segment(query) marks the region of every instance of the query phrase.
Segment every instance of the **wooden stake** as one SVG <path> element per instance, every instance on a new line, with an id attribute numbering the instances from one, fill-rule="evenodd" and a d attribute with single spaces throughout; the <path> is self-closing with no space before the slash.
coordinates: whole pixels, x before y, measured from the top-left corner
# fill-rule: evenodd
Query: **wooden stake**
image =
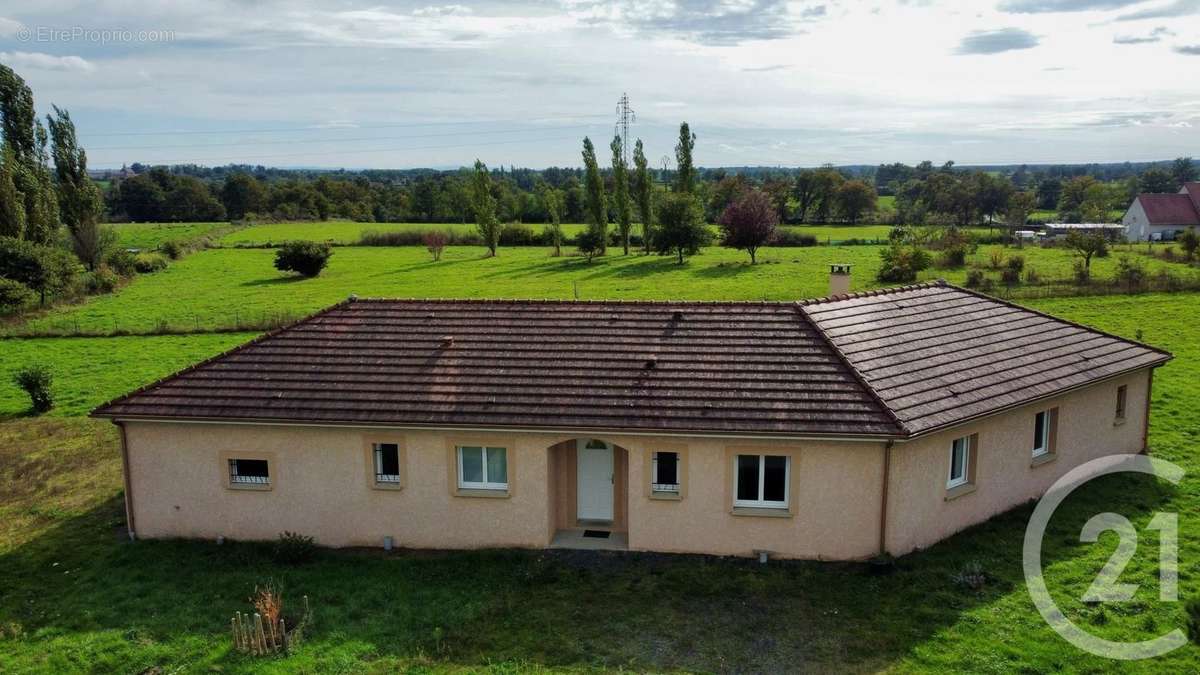
<path id="1" fill-rule="evenodd" d="M 288 639 L 286 631 L 286 627 L 284 619 L 280 617 L 280 629 L 281 645 L 285 652 L 289 651 L 288 650 Z"/>
<path id="2" fill-rule="evenodd" d="M 237 627 L 235 618 L 231 617 L 231 629 L 232 629 L 234 645 L 235 649 L 239 648 L 238 647 L 238 638 Z"/>
<path id="3" fill-rule="evenodd" d="M 262 653 L 266 654 L 266 639 L 261 615 L 255 612 L 255 627 L 258 639 L 262 649 Z"/>

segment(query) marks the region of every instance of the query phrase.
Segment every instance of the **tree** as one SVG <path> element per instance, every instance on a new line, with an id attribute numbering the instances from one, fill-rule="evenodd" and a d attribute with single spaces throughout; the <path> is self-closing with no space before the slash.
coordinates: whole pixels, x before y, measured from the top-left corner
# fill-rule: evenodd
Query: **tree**
<path id="1" fill-rule="evenodd" d="M 679 264 L 683 264 L 685 255 L 695 254 L 702 247 L 711 241 L 711 233 L 703 219 L 703 209 L 695 197 L 687 193 L 672 193 L 663 199 L 657 210 L 658 222 L 654 242 L 656 248 L 661 254 L 677 254 Z"/>
<path id="2" fill-rule="evenodd" d="M 18 190 L 15 175 L 20 171 L 12 145 L 5 144 L 0 155 L 0 236 L 23 239 L 25 235 L 26 220 L 25 201 L 24 195 Z"/>
<path id="3" fill-rule="evenodd" d="M 1087 175 L 1072 178 L 1064 183 L 1062 187 L 1058 205 L 1059 217 L 1068 222 L 1079 222 L 1081 218 L 1080 214 L 1083 203 L 1087 196 L 1088 189 L 1097 183 L 1094 177 Z"/>
<path id="4" fill-rule="evenodd" d="M 684 194 L 691 194 L 695 188 L 696 170 L 694 165 L 693 154 L 696 138 L 696 134 L 692 133 L 687 122 L 680 124 L 679 140 L 675 147 L 676 163 L 676 180 L 675 191 Z"/>
<path id="5" fill-rule="evenodd" d="M 164 214 L 168 220 L 180 222 L 203 222 L 224 220 L 226 216 L 225 208 L 213 195 L 201 180 L 190 176 L 179 176 L 175 183 L 175 187 L 166 196 Z"/>
<path id="6" fill-rule="evenodd" d="M 1193 229 L 1189 229 L 1180 234 L 1177 238 L 1179 244 L 1184 253 L 1186 260 L 1190 261 L 1196 258 L 1197 250 L 1200 249 L 1200 236 Z"/>
<path id="7" fill-rule="evenodd" d="M 133 176 L 119 182 L 115 189 L 115 206 L 123 211 L 131 222 L 152 222 L 165 220 L 166 193 L 163 188 L 149 173 Z"/>
<path id="8" fill-rule="evenodd" d="M 611 144 L 614 189 L 613 190 L 613 204 L 616 214 L 618 229 L 622 242 L 624 255 L 629 255 L 630 235 L 632 224 L 632 206 L 630 201 L 628 168 L 624 155 L 621 136 L 616 134 Z"/>
<path id="9" fill-rule="evenodd" d="M 977 211 L 991 223 L 996 215 L 1005 211 L 1008 202 L 1015 190 L 1012 181 L 1002 176 L 995 176 L 982 172 L 977 172 L 972 176 L 977 185 Z"/>
<path id="10" fill-rule="evenodd" d="M 491 176 L 487 166 L 477 159 L 475 163 L 471 183 L 471 198 L 477 229 L 489 251 L 490 256 L 496 256 L 501 231 L 501 227 L 496 215 L 496 201 L 492 194 Z"/>
<path id="11" fill-rule="evenodd" d="M 27 166 L 35 153 L 35 121 L 36 117 L 32 92 L 23 79 L 7 66 L 0 65 L 0 120 L 5 144 L 11 148 L 17 162 Z"/>
<path id="12" fill-rule="evenodd" d="M 58 184 L 60 214 L 69 231 L 76 253 L 93 270 L 103 254 L 102 245 L 105 236 L 99 231 L 99 220 L 103 204 L 99 190 L 87 174 L 86 152 L 77 144 L 75 127 L 67 111 L 52 106 L 54 113 L 47 117 L 53 148 L 53 155 Z"/>
<path id="13" fill-rule="evenodd" d="M 225 209 L 227 217 L 231 220 L 243 220 L 247 214 L 261 212 L 266 205 L 267 192 L 262 183 L 252 176 L 244 172 L 237 172 L 226 178 L 221 191 L 221 200 Z"/>
<path id="14" fill-rule="evenodd" d="M 1171 174 L 1177 187 L 1181 187 L 1186 183 L 1196 181 L 1198 173 L 1194 162 L 1191 157 L 1180 157 L 1173 161 L 1171 169 Z"/>
<path id="15" fill-rule="evenodd" d="M 1063 188 L 1062 182 L 1056 178 L 1048 178 L 1039 182 L 1037 189 L 1037 208 L 1048 210 L 1057 209 Z"/>
<path id="16" fill-rule="evenodd" d="M 756 253 L 759 248 L 769 243 L 776 233 L 779 220 L 775 205 L 767 194 L 757 189 L 746 191 L 723 211 L 719 220 L 722 231 L 722 242 L 725 246 L 745 251 L 750 255 L 752 264 L 756 264 Z"/>
<path id="17" fill-rule="evenodd" d="M 1005 213 L 1005 220 L 1010 236 L 1012 232 L 1025 227 L 1031 213 L 1036 205 L 1036 197 L 1034 193 L 1027 191 L 1016 192 L 1009 198 Z"/>
<path id="18" fill-rule="evenodd" d="M 310 278 L 318 276 L 327 264 L 332 254 L 331 246 L 326 242 L 292 241 L 284 244 L 276 253 L 274 265 L 279 271 L 291 271 Z"/>
<path id="19" fill-rule="evenodd" d="M 586 214 L 590 228 L 600 236 L 600 254 L 606 251 L 608 217 L 603 178 L 599 169 L 594 146 L 588 137 L 584 137 L 582 155 L 585 171 L 585 188 Z"/>
<path id="20" fill-rule="evenodd" d="M 648 161 L 644 152 L 644 147 L 641 139 L 637 139 L 634 150 L 634 160 L 635 170 L 633 180 L 633 186 L 634 198 L 636 202 L 642 227 L 643 244 L 645 252 L 649 253 L 651 249 L 653 214 L 652 198 L 653 190 L 653 181 L 648 166 Z"/>
<path id="21" fill-rule="evenodd" d="M 578 235 L 576 241 L 578 250 L 585 258 L 589 263 L 593 260 L 595 256 L 601 254 L 604 248 L 604 242 L 601 234 L 596 229 L 587 229 Z"/>
<path id="22" fill-rule="evenodd" d="M 35 122 L 35 147 L 33 175 L 36 186 L 32 193 L 26 193 L 26 218 L 25 239 L 40 244 L 57 243 L 60 226 L 58 198 L 54 183 L 54 178 L 50 170 L 48 147 L 49 135 L 45 127 L 39 122 Z"/>
<path id="23" fill-rule="evenodd" d="M 440 260 L 445 247 L 449 241 L 449 237 L 447 233 L 439 230 L 431 230 L 424 234 L 422 240 L 428 251 L 435 262 Z"/>
<path id="24" fill-rule="evenodd" d="M 1067 235 L 1065 242 L 1066 246 L 1072 249 L 1082 258 L 1085 275 L 1090 277 L 1090 264 L 1092 257 L 1098 254 L 1102 256 L 1107 252 L 1107 243 L 1103 235 L 1099 233 L 1076 230 L 1071 230 Z"/>
<path id="25" fill-rule="evenodd" d="M 835 195 L 837 210 L 850 224 L 856 224 L 863 214 L 874 210 L 877 202 L 877 196 L 873 187 L 861 180 L 852 180 L 842 183 L 837 189 Z"/>
<path id="26" fill-rule="evenodd" d="M 563 233 L 561 225 L 561 219 L 564 206 L 564 195 L 562 191 L 551 187 L 543 181 L 539 184 L 538 189 L 539 196 L 547 213 L 549 222 L 547 230 L 550 238 L 550 242 L 554 248 L 554 257 L 561 256 L 561 247 L 563 239 Z"/>
<path id="27" fill-rule="evenodd" d="M 46 246 L 9 237 L 0 237 L 0 277 L 19 282 L 39 295 L 41 304 L 45 304 L 47 296 L 70 287 L 74 281 L 78 268 L 78 263 L 70 253 L 56 246 Z"/>
<path id="28" fill-rule="evenodd" d="M 1172 193 L 1177 191 L 1178 187 L 1175 179 L 1170 172 L 1159 168 L 1150 168 L 1143 172 L 1139 178 L 1139 187 L 1143 193 Z"/>
<path id="29" fill-rule="evenodd" d="M 796 209 L 797 222 L 805 223 L 810 212 L 818 200 L 818 194 L 820 187 L 820 180 L 816 170 L 806 169 L 798 172 L 795 179 L 794 196 L 797 204 Z"/>

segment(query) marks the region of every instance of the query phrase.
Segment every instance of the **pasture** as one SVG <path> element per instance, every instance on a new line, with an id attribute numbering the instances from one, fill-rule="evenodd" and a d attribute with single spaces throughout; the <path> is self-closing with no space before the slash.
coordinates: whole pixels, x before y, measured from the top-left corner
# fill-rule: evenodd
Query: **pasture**
<path id="1" fill-rule="evenodd" d="M 189 242 L 216 235 L 235 229 L 231 224 L 222 222 L 210 223 L 118 223 L 111 226 L 116 233 L 118 246 L 125 248 L 134 248 L 144 250 L 153 250 L 166 241 Z"/>

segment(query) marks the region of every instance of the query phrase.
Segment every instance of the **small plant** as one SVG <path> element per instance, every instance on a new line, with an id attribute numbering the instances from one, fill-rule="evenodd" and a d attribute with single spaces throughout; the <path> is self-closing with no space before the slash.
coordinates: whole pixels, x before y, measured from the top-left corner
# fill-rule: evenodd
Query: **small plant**
<path id="1" fill-rule="evenodd" d="M 967 246 L 956 244 L 943 249 L 938 260 L 940 267 L 950 269 L 960 268 L 965 265 L 967 254 Z"/>
<path id="2" fill-rule="evenodd" d="M 274 545 L 273 558 L 278 564 L 293 565 L 309 562 L 316 557 L 317 547 L 312 537 L 288 531 L 283 531 Z"/>
<path id="3" fill-rule="evenodd" d="M 1001 271 L 1000 279 L 1003 284 L 1009 287 L 1019 285 L 1021 278 L 1020 270 L 1015 270 L 1011 268 L 1007 267 Z"/>
<path id="4" fill-rule="evenodd" d="M 134 263 L 134 268 L 137 273 L 142 274 L 148 274 L 157 272 L 166 269 L 168 265 L 167 258 L 160 254 L 150 253 L 152 254 L 140 254 L 136 256 Z"/>
<path id="5" fill-rule="evenodd" d="M 988 581 L 988 576 L 978 561 L 969 562 L 957 573 L 953 577 L 955 584 L 962 588 L 975 592 L 981 591 Z"/>
<path id="6" fill-rule="evenodd" d="M 109 253 L 105 260 L 105 264 L 118 275 L 126 277 L 133 275 L 136 271 L 137 255 L 127 249 L 121 248 L 116 248 Z"/>
<path id="7" fill-rule="evenodd" d="M 1008 269 L 1013 270 L 1019 274 L 1024 269 L 1025 263 L 1024 257 L 1020 255 L 1013 255 L 1007 260 L 1006 267 Z"/>
<path id="8" fill-rule="evenodd" d="M 93 271 L 88 273 L 84 277 L 84 284 L 86 289 L 89 294 L 105 294 L 113 292 L 119 284 L 120 279 L 117 274 L 108 267 L 102 264 Z"/>
<path id="9" fill-rule="evenodd" d="M 423 243 L 428 251 L 431 255 L 434 261 L 439 261 L 445 248 L 450 238 L 445 232 L 434 230 L 425 233 L 423 237 Z"/>
<path id="10" fill-rule="evenodd" d="M 1116 271 L 1114 277 L 1116 282 L 1124 286 L 1131 292 L 1143 286 L 1146 280 L 1146 274 L 1145 265 L 1140 260 L 1128 255 L 1122 255 L 1118 261 Z"/>
<path id="11" fill-rule="evenodd" d="M 989 266 L 993 269 L 999 269 L 1003 266 L 1005 259 L 1004 251 L 1000 249 L 995 249 L 989 252 Z"/>
<path id="12" fill-rule="evenodd" d="M 307 596 L 303 596 L 303 613 L 299 616 L 285 615 L 283 595 L 271 582 L 261 587 L 256 586 L 250 601 L 255 611 L 251 613 L 236 612 L 231 619 L 231 627 L 234 645 L 237 650 L 254 655 L 269 655 L 289 651 L 301 637 L 304 630 L 311 620 L 311 612 Z"/>
<path id="13" fill-rule="evenodd" d="M 968 288 L 978 288 L 982 286 L 986 277 L 982 269 L 973 268 L 973 269 L 968 270 L 964 284 Z"/>
<path id="14" fill-rule="evenodd" d="M 286 243 L 277 251 L 274 264 L 277 270 L 295 272 L 310 278 L 318 276 L 327 264 L 332 254 L 331 246 L 327 243 L 322 243 L 306 241 L 293 241 Z"/>
<path id="15" fill-rule="evenodd" d="M 178 260 L 183 254 L 183 246 L 180 242 L 173 240 L 163 241 L 159 246 L 159 251 L 172 260 Z"/>
<path id="16" fill-rule="evenodd" d="M 1030 267 L 1025 270 L 1025 279 L 1026 283 L 1031 284 L 1035 284 L 1039 283 L 1041 279 L 1040 275 L 1034 267 Z"/>
<path id="17" fill-rule="evenodd" d="M 51 390 L 53 377 L 49 368 L 42 364 L 31 364 L 20 369 L 14 376 L 14 383 L 30 396 L 32 409 L 35 413 L 40 414 L 47 412 L 53 407 L 53 395 Z"/>

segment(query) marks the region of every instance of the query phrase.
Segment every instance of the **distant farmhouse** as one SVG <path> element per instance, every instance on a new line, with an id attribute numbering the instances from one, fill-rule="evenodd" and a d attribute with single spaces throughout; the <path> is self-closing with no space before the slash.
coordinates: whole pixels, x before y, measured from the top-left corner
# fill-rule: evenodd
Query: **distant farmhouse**
<path id="1" fill-rule="evenodd" d="M 1125 228 L 1126 238 L 1131 241 L 1164 240 L 1172 240 L 1176 231 L 1194 228 L 1200 225 L 1200 182 L 1190 182 L 1184 184 L 1177 194 L 1141 194 L 1136 197 L 1121 221 Z"/>

